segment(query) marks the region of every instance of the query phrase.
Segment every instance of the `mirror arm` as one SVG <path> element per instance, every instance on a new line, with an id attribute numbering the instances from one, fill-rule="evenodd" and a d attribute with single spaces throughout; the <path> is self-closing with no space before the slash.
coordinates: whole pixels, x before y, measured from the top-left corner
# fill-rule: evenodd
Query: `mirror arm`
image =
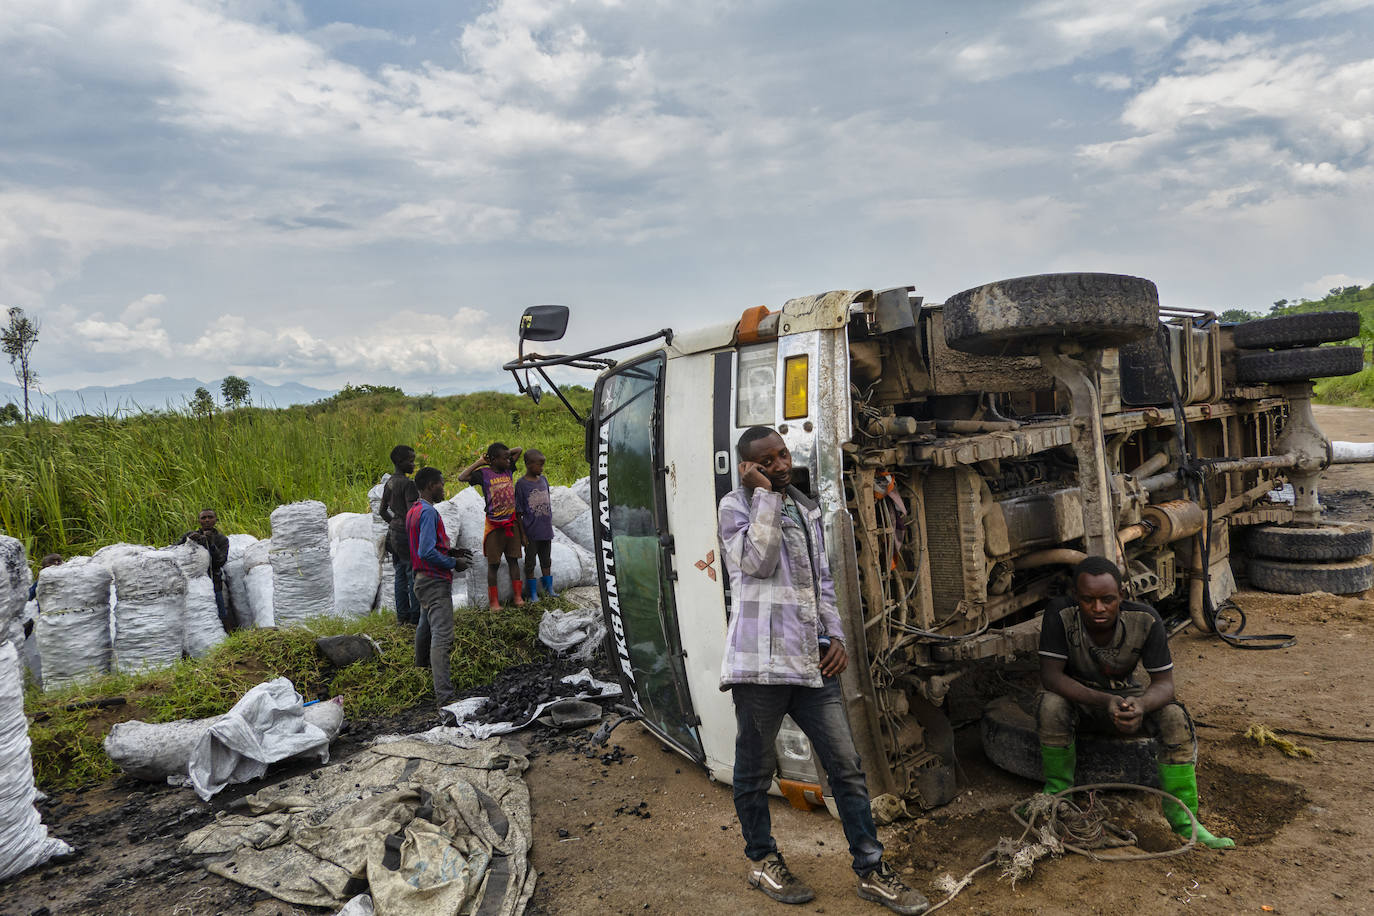
<path id="1" fill-rule="evenodd" d="M 538 369 L 560 365 L 572 365 L 577 368 L 608 368 L 616 365 L 613 360 L 603 359 L 593 360 L 592 358 L 611 351 L 647 343 L 661 338 L 671 344 L 673 333 L 671 329 L 662 329 L 655 334 L 582 352 L 577 354 L 535 358 L 533 354 L 530 362 L 526 362 L 523 353 L 523 340 L 522 338 L 518 359 L 502 365 L 504 370 L 513 371 L 520 368 L 531 368 Z"/>

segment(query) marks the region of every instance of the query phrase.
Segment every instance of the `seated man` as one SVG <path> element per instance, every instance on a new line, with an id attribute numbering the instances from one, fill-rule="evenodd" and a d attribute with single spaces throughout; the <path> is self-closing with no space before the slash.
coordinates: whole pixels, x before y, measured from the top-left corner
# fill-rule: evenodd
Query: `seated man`
<path id="1" fill-rule="evenodd" d="M 1143 726 L 1158 739 L 1160 786 L 1197 813 L 1196 739 L 1190 717 L 1175 696 L 1170 651 L 1162 620 L 1151 606 L 1121 599 L 1122 577 L 1115 563 L 1102 557 L 1088 557 L 1074 569 L 1075 596 L 1051 604 L 1043 616 L 1039 646 L 1042 691 L 1037 712 L 1046 793 L 1057 793 L 1073 786 L 1076 757 L 1075 737 L 1079 727 L 1126 736 L 1137 734 Z M 1192 836 L 1192 819 L 1172 801 L 1164 801 L 1163 811 L 1173 830 L 1184 838 Z M 1216 837 L 1199 824 L 1196 841 L 1214 849 L 1235 846 L 1231 839 Z M 1142 689 L 1131 677 L 1138 663 L 1142 663 L 1151 681 Z"/>

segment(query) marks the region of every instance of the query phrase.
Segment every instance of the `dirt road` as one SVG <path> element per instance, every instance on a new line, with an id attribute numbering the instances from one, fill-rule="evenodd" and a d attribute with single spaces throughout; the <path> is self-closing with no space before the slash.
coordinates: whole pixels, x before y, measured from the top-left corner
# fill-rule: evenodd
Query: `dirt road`
<path id="1" fill-rule="evenodd" d="M 1209 913 L 1374 914 L 1374 597 L 1277 596 L 1246 592 L 1237 599 L 1249 618 L 1248 632 L 1290 631 L 1300 639 L 1296 648 L 1273 652 L 1240 651 L 1187 631 L 1172 639 L 1179 693 L 1199 723 L 1202 814 L 1209 828 L 1236 838 L 1239 848 L 1225 853 L 1198 850 L 1177 858 L 1122 864 L 1095 863 L 1075 855 L 1041 863 L 1032 877 L 1013 886 L 985 872 L 943 912 L 969 914 Z M 540 874 L 531 913 L 561 916 L 793 912 L 744 887 L 742 845 L 729 791 L 628 723 L 615 732 L 611 746 L 587 757 L 585 738 L 530 731 L 535 866 Z M 58 798 L 43 807 L 53 831 L 84 848 L 80 859 L 33 871 L 0 888 L 0 915 L 183 913 L 268 914 L 304 912 L 206 873 L 176 849 L 181 838 L 234 798 L 261 786 L 236 787 L 205 807 L 189 792 L 120 779 L 107 786 Z M 941 874 L 964 874 L 1000 836 L 1020 833 L 1006 809 L 1038 786 L 997 770 L 984 760 L 974 727 L 960 732 L 961 796 L 949 806 L 881 830 L 882 838 L 911 883 L 938 900 L 933 883 Z M 774 801 L 774 830 L 794 870 L 816 888 L 818 898 L 795 912 L 838 914 L 887 912 L 856 898 L 841 826 L 822 812 L 801 812 Z M 1333 516 L 1374 525 L 1374 464 L 1329 471 L 1322 491 Z M 1251 723 L 1364 739 L 1360 742 L 1297 738 L 1317 756 L 1296 761 L 1240 737 Z M 1332 439 L 1374 439 L 1374 411 L 1319 407 L 1318 420 Z M 421 718 L 365 723 L 335 748 L 336 758 L 378 732 L 420 727 Z M 1172 842 L 1161 822 L 1144 815 L 1136 823 L 1143 848 L 1160 849 Z"/>

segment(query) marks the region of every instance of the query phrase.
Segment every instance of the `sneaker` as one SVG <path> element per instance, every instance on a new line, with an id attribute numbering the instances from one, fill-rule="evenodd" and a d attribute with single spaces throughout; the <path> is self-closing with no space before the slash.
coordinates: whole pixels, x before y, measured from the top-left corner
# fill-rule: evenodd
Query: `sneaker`
<path id="1" fill-rule="evenodd" d="M 814 892 L 790 872 L 780 853 L 774 852 L 757 861 L 752 861 L 749 876 L 749 885 L 760 890 L 773 899 L 786 904 L 798 904 L 808 902 L 814 898 Z"/>
<path id="2" fill-rule="evenodd" d="M 881 903 L 891 910 L 904 916 L 916 916 L 925 912 L 930 906 L 929 901 L 919 892 L 905 885 L 887 862 L 883 859 L 875 870 L 860 878 L 858 888 L 858 896 L 863 899 Z"/>

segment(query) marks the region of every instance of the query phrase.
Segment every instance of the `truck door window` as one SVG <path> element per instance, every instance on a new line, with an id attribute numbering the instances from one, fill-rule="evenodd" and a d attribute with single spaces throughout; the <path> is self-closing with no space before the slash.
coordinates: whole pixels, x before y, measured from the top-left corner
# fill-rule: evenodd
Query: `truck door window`
<path id="1" fill-rule="evenodd" d="M 661 451 L 660 382 L 664 360 L 657 356 L 625 367 L 602 379 L 598 408 L 597 509 L 605 530 L 599 530 L 606 602 L 619 666 L 650 729 L 698 759 L 703 757 L 686 685 L 669 564 L 659 532 L 667 530 L 664 518 L 663 480 L 657 469 L 662 465 Z"/>

